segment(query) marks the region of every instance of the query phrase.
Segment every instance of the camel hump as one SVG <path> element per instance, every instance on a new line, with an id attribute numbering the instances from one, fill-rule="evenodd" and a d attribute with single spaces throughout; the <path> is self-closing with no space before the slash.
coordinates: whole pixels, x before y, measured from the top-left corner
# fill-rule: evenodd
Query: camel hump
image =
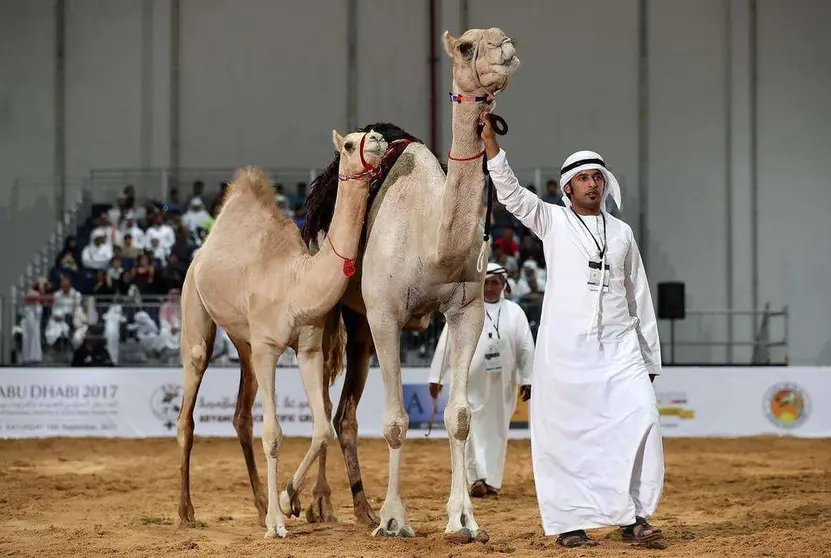
<path id="1" fill-rule="evenodd" d="M 236 171 L 234 177 L 227 194 L 229 198 L 238 195 L 249 194 L 265 205 L 271 207 L 275 206 L 275 200 L 276 192 L 267 173 L 260 168 L 255 166 L 246 166 Z"/>

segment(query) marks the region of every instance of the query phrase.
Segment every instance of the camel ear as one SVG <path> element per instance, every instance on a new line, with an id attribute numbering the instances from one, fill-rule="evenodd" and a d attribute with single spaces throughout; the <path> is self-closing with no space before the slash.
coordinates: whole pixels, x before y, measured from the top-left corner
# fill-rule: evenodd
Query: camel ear
<path id="1" fill-rule="evenodd" d="M 336 152 L 340 153 L 342 148 L 343 142 L 343 138 L 337 131 L 333 129 L 332 134 L 332 139 L 334 147 Z"/>
<path id="2" fill-rule="evenodd" d="M 452 59 L 454 56 L 454 49 L 458 41 L 458 39 L 452 36 L 449 31 L 445 31 L 442 37 L 445 50 Z"/>

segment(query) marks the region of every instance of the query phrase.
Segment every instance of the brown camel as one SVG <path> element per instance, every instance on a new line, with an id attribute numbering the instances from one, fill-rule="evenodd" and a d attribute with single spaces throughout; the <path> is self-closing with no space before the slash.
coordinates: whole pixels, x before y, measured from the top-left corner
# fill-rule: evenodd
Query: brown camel
<path id="1" fill-rule="evenodd" d="M 334 434 L 329 419 L 332 404 L 325 408 L 323 394 L 343 366 L 345 334 L 337 314 L 330 312 L 342 296 L 352 273 L 362 231 L 370 181 L 388 146 L 380 133 L 352 133 L 343 138 L 333 130 L 333 142 L 340 155 L 339 180 L 329 241 L 311 257 L 295 223 L 277 210 L 274 189 L 261 171 L 250 167 L 237 173 L 215 224 L 188 270 L 183 288 L 181 350 L 184 378 L 184 393 L 177 426 L 177 437 L 181 452 L 181 486 L 179 514 L 182 525 L 194 525 L 195 519 L 190 493 L 189 470 L 194 428 L 193 413 L 198 390 L 211 354 L 217 326 L 224 328 L 240 355 L 241 374 L 237 405 L 233 422 L 240 441 L 261 522 L 267 527 L 266 538 L 287 536 L 283 516 L 300 515 L 299 495 L 310 466 Z M 312 415 L 314 432 L 310 448 L 278 499 L 278 459 L 282 436 L 276 408 L 275 381 L 276 362 L 287 346 L 296 350 L 302 380 Z M 253 422 L 251 411 L 259 385 L 263 406 L 262 445 L 266 456 L 268 498 L 264 497 L 252 450 Z"/>

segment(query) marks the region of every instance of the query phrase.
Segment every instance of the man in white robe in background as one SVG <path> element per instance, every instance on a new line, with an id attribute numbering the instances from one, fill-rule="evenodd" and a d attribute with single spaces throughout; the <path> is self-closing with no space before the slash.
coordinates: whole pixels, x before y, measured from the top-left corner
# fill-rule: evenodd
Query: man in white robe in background
<path id="1" fill-rule="evenodd" d="M 500 202 L 542 241 L 548 272 L 537 341 L 533 379 L 535 395 L 530 405 L 532 459 L 538 503 L 545 535 L 556 535 L 561 546 L 596 545 L 584 530 L 609 526 L 621 526 L 623 540 L 642 543 L 662 537 L 659 530 L 646 521 L 655 512 L 663 490 L 664 466 L 657 402 L 651 382 L 661 371 L 660 344 L 650 291 L 639 251 L 630 226 L 603 210 L 608 194 L 621 207 L 619 183 L 598 153 L 580 150 L 566 159 L 560 171 L 565 207 L 547 203 L 530 191 L 521 187 L 496 140 L 489 119 L 482 119 L 488 169 Z"/>
<path id="2" fill-rule="evenodd" d="M 531 395 L 531 378 L 534 354 L 534 341 L 526 315 L 518 304 L 504 298 L 503 292 L 507 283 L 507 270 L 497 263 L 488 263 L 484 286 L 485 323 L 470 367 L 467 398 L 471 409 L 471 426 L 466 446 L 466 460 L 467 478 L 471 482 L 470 495 L 476 497 L 495 495 L 501 490 L 510 422 L 517 403 L 517 387 L 520 386 L 522 399 L 527 402 Z M 439 339 L 431 366 L 430 380 L 430 392 L 434 400 L 438 397 L 449 360 L 445 358 L 447 335 L 446 325 Z"/>

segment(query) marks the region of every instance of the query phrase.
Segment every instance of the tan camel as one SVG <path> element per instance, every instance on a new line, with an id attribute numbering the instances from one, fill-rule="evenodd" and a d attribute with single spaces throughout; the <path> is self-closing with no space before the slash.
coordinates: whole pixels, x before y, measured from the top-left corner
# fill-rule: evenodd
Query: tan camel
<path id="1" fill-rule="evenodd" d="M 241 375 L 234 425 L 241 444 L 260 518 L 267 528 L 266 538 L 287 536 L 283 516 L 300 515 L 299 494 L 310 466 L 334 434 L 330 422 L 331 404 L 325 409 L 323 393 L 343 366 L 344 334 L 338 315 L 331 312 L 344 293 L 359 247 L 373 165 L 378 165 L 388 145 L 380 133 L 352 133 L 343 138 L 333 130 L 333 142 L 340 155 L 339 182 L 329 243 L 311 257 L 295 223 L 277 211 L 274 189 L 260 170 L 249 168 L 238 172 L 211 232 L 189 268 L 182 292 L 182 318 L 181 353 L 184 370 L 184 393 L 176 430 L 181 453 L 181 486 L 179 516 L 185 526 L 195 522 L 190 493 L 189 470 L 194 428 L 193 413 L 198 390 L 211 354 L 217 326 L 224 328 L 240 355 Z M 278 460 L 282 434 L 276 411 L 275 376 L 276 362 L 287 346 L 296 350 L 302 380 L 312 415 L 314 432 L 310 448 L 278 499 Z M 263 417 L 262 443 L 267 463 L 267 502 L 264 497 L 253 454 L 252 441 L 253 421 L 251 412 L 258 386 L 262 393 Z M 334 320 L 326 329 L 326 319 Z"/>
<path id="2" fill-rule="evenodd" d="M 408 416 L 404 408 L 400 366 L 400 339 L 402 330 L 424 331 L 436 309 L 445 315 L 449 327 L 448 360 L 453 377 L 444 417 L 451 449 L 452 471 L 451 490 L 447 506 L 446 537 L 464 542 L 489 538 L 477 525 L 468 492 L 463 455 L 471 417 L 466 395 L 469 366 L 484 322 L 483 287 L 486 254 L 482 253 L 484 175 L 482 167 L 484 148 L 476 129 L 482 111 L 492 103 L 493 95 L 504 89 L 519 65 L 512 42 L 499 28 L 467 30 L 458 40 L 446 32 L 443 38 L 446 51 L 453 61 L 452 143 L 446 176 L 437 158 L 421 142 L 410 143 L 390 170 L 370 208 L 359 271 L 345 292 L 341 309 L 347 333 L 347 372 L 334 424 L 345 459 L 357 521 L 374 525 L 379 524 L 364 492 L 358 460 L 356 409 L 364 388 L 374 347 L 382 370 L 386 402 L 382 428 L 389 447 L 389 475 L 386 499 L 380 511 L 380 523 L 372 534 L 376 536 L 414 536 L 398 491 L 401 452 L 408 428 Z M 325 477 L 325 449 L 318 464 L 319 472 L 307 518 L 310 522 L 334 520 Z M 324 246 L 317 231 L 304 229 L 304 238 L 315 238 Z"/>

